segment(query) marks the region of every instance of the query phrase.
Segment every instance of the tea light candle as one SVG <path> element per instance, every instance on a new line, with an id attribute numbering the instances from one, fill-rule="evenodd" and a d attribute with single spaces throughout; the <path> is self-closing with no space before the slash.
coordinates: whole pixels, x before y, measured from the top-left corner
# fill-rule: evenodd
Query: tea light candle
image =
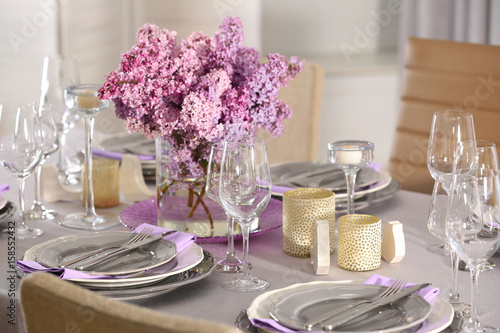
<path id="1" fill-rule="evenodd" d="M 342 164 L 357 164 L 361 163 L 362 157 L 362 152 L 360 151 L 339 151 L 336 153 L 337 163 Z"/>
<path id="2" fill-rule="evenodd" d="M 77 96 L 76 98 L 77 106 L 78 108 L 83 109 L 89 109 L 98 108 L 99 106 L 100 101 L 98 97 L 96 96 Z M 85 93 L 92 93 L 89 91 Z"/>

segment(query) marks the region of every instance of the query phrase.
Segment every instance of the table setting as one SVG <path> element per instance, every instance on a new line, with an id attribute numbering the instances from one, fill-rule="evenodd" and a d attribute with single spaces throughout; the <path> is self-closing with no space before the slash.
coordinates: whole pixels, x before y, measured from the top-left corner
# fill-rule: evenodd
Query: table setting
<path id="1" fill-rule="evenodd" d="M 10 173 L 0 174 L 0 224 L 6 228 L 0 241 L 7 243 L 7 236 L 17 240 L 15 261 L 1 262 L 21 280 L 34 272 L 46 272 L 101 295 L 154 309 L 233 324 L 244 332 L 421 332 L 494 332 L 481 322 L 500 326 L 496 312 L 497 251 L 500 241 L 498 159 L 494 143 L 475 139 L 471 113 L 436 113 L 429 143 L 428 166 L 437 183 L 433 195 L 401 191 L 398 182 L 379 164 L 373 162 L 376 144 L 367 140 L 332 140 L 325 149 L 329 161 L 303 161 L 270 165 L 265 140 L 257 133 L 260 128 L 278 137 L 285 128 L 282 121 L 292 116 L 292 110 L 278 98 L 278 91 L 303 70 L 304 60 L 270 53 L 267 62 L 260 62 L 257 50 L 243 46 L 242 23 L 237 17 L 227 17 L 213 38 L 197 32 L 177 45 L 175 33 L 149 24 L 139 30 L 136 43 L 122 58 L 119 68 L 109 73 L 104 84 L 84 84 L 51 75 L 48 57 L 44 62 L 40 102 L 0 103 L 0 162 Z M 76 176 L 62 151 L 68 131 L 73 125 L 68 117 L 84 120 L 83 161 Z M 93 141 L 95 116 L 112 105 L 130 133 L 109 135 Z M 485 278 L 488 294 L 479 299 L 478 274 Z M 67 115 L 53 123 L 42 117 L 57 111 Z M 13 204 L 12 184 L 16 179 L 20 202 Z M 33 172 L 34 191 L 25 191 L 26 180 Z M 35 202 L 31 211 L 25 207 L 25 194 Z M 60 82 L 58 94 L 48 88 L 53 81 Z M 468 272 L 458 269 L 458 257 L 466 263 Z M 57 165 L 51 164 L 50 154 L 59 157 Z M 438 237 L 443 244 L 429 246 Z M 1 305 L 10 301 L 1 294 Z M 457 291 L 471 289 L 469 296 Z M 444 126 L 438 117 L 448 118 Z M 461 131 L 450 129 L 451 122 Z M 470 273 L 471 287 L 465 280 Z"/>

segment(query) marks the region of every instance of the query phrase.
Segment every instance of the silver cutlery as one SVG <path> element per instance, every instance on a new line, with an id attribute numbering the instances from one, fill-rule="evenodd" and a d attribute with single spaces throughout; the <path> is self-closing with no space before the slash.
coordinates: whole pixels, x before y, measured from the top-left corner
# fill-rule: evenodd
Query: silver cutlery
<path id="1" fill-rule="evenodd" d="M 430 283 L 426 283 L 414 286 L 402 291 L 395 293 L 390 296 L 384 297 L 376 301 L 366 305 L 358 307 L 331 318 L 327 322 L 322 324 L 322 330 L 326 332 L 330 332 L 336 328 L 363 314 L 364 314 L 377 308 L 408 296 L 417 291 L 426 287 L 430 285 Z"/>
<path id="2" fill-rule="evenodd" d="M 146 227 L 129 240 L 121 245 L 104 247 L 89 253 L 84 254 L 73 259 L 67 262 L 65 262 L 58 267 L 63 268 L 68 267 L 76 263 L 90 258 L 98 254 L 111 250 L 115 249 L 119 249 L 125 246 L 136 243 L 145 239 L 153 232 L 153 228 Z"/>
<path id="3" fill-rule="evenodd" d="M 75 267 L 75 269 L 81 271 L 86 270 L 93 266 L 117 256 L 128 252 L 138 248 L 145 245 L 161 240 L 165 236 L 176 232 L 178 231 L 167 231 L 147 238 L 135 243 L 126 245 L 110 253 L 104 253 L 103 255 L 99 256 L 88 263 L 86 263 L 82 266 Z"/>
<path id="4" fill-rule="evenodd" d="M 305 327 L 307 330 L 311 330 L 313 326 L 314 326 L 327 320 L 354 307 L 367 303 L 372 303 L 389 296 L 402 290 L 408 282 L 401 280 L 395 280 L 390 286 L 381 293 L 374 297 L 370 299 L 352 303 L 347 305 L 331 311 L 309 321 L 305 323 Z"/>

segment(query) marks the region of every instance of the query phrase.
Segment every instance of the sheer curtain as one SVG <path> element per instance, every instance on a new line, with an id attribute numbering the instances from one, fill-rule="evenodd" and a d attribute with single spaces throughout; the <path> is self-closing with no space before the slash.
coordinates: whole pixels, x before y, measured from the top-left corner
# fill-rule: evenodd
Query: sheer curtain
<path id="1" fill-rule="evenodd" d="M 401 2 L 402 8 L 400 19 L 400 47 L 404 48 L 407 39 L 412 36 L 433 39 L 441 39 L 473 43 L 500 45 L 500 0 L 404 0 Z"/>

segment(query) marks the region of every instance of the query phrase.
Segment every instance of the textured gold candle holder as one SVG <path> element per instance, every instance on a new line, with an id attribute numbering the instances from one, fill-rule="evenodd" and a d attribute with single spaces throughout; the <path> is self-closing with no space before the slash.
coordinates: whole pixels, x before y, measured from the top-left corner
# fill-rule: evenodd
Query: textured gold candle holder
<path id="1" fill-rule="evenodd" d="M 315 222 L 318 220 L 327 220 L 329 223 L 330 254 L 334 252 L 335 246 L 334 242 L 335 236 L 335 194 L 331 191 L 323 189 L 311 188 L 302 188 L 288 191 L 283 194 L 283 246 L 284 252 L 292 256 L 305 257 L 310 256 L 311 247 L 314 243 L 314 238 Z"/>
<path id="2" fill-rule="evenodd" d="M 338 234 L 337 251 L 338 266 L 343 269 L 353 271 L 366 271 L 375 269 L 381 266 L 381 240 L 382 236 L 381 219 L 375 216 L 358 214 L 352 214 L 340 217 L 337 221 Z"/>

